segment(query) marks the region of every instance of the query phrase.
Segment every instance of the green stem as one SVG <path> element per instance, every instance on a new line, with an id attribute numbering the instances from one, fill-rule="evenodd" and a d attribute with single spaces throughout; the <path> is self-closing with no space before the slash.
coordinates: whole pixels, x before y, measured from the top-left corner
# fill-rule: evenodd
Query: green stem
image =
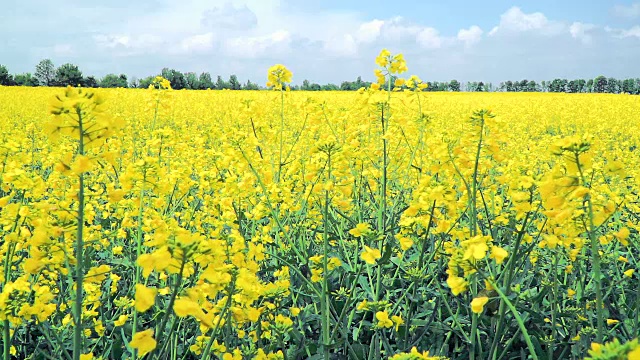
<path id="1" fill-rule="evenodd" d="M 321 307 L 321 317 L 324 359 L 329 359 L 330 331 L 329 327 L 331 322 L 329 320 L 330 314 L 328 307 L 329 298 L 328 283 L 328 259 L 329 247 L 328 230 L 329 222 L 328 218 L 329 206 L 329 190 L 325 190 L 325 200 L 323 212 L 324 227 L 323 238 L 323 267 Z M 331 149 L 327 149 L 327 155 L 328 181 L 331 181 Z"/>
<path id="2" fill-rule="evenodd" d="M 281 89 L 281 109 L 280 115 L 281 119 L 280 128 L 280 138 L 279 157 L 277 177 L 277 181 L 279 182 L 280 180 L 283 163 L 282 162 L 282 158 L 284 138 L 285 121 L 284 120 L 284 91 L 285 90 Z"/>
<path id="3" fill-rule="evenodd" d="M 605 328 L 604 324 L 603 299 L 601 285 L 601 280 L 602 276 L 601 271 L 601 264 L 600 255 L 598 249 L 598 241 L 595 235 L 594 212 L 591 197 L 591 193 L 588 193 L 585 198 L 585 202 L 587 203 L 588 211 L 589 228 L 587 231 L 590 242 L 590 247 L 592 258 L 593 267 L 595 279 L 596 295 L 596 306 L 597 324 L 596 343 L 603 343 Z M 587 183 L 585 179 L 578 152 L 575 152 L 574 154 L 577 167 L 580 175 L 582 186 L 587 187 Z"/>
<path id="4" fill-rule="evenodd" d="M 137 237 L 136 242 L 136 261 L 140 257 L 142 250 L 142 238 L 143 213 L 144 209 L 143 205 L 144 201 L 144 186 L 146 182 L 146 169 L 144 169 L 143 179 L 142 181 L 140 193 L 140 201 L 138 215 Z M 134 306 L 133 313 L 132 336 L 135 335 L 137 330 L 138 313 Z M 133 285 L 138 284 L 140 280 L 141 271 L 140 267 L 136 267 Z M 135 349 L 133 349 L 135 358 Z"/>
<path id="5" fill-rule="evenodd" d="M 530 353 L 532 360 L 538 360 L 537 355 L 529 334 L 522 318 L 515 307 L 508 298 L 493 281 L 489 281 L 490 285 L 495 289 L 499 296 L 511 311 L 515 318 L 519 328 L 522 333 Z"/>
<path id="6" fill-rule="evenodd" d="M 83 350 L 82 337 L 83 333 L 82 314 L 83 290 L 84 271 L 83 238 L 84 214 L 84 174 L 82 171 L 79 175 L 78 206 L 77 219 L 76 250 L 75 248 L 76 265 L 76 295 L 74 307 L 74 320 L 75 324 L 73 346 L 73 360 L 79 360 Z M 84 134 L 82 114 L 82 110 L 78 107 L 76 111 L 78 118 L 79 134 L 78 155 L 84 155 Z"/>

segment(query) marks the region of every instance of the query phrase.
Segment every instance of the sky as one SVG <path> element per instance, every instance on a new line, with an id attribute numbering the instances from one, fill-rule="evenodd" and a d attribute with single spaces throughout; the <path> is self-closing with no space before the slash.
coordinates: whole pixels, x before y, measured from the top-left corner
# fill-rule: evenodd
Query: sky
<path id="1" fill-rule="evenodd" d="M 556 78 L 593 78 L 599 75 L 619 78 L 640 77 L 640 0 L 534 0 L 516 2 L 503 0 L 384 0 L 109 0 L 97 1 L 75 0 L 3 0 L 3 10 L 0 14 L 0 64 L 7 66 L 11 73 L 34 72 L 35 64 L 48 57 L 57 65 L 72 63 L 78 65 L 83 74 L 101 77 L 109 73 L 121 73 L 138 78 L 158 74 L 164 66 L 184 72 L 210 72 L 212 76 L 236 74 L 241 81 L 266 82 L 267 68 L 281 62 L 293 72 L 293 82 L 299 84 L 305 79 L 320 83 L 337 83 L 361 76 L 366 80 L 374 80 L 375 57 L 383 47 L 406 56 L 409 73 L 430 81 L 448 80 L 497 82 L 509 80 L 550 80 Z"/>

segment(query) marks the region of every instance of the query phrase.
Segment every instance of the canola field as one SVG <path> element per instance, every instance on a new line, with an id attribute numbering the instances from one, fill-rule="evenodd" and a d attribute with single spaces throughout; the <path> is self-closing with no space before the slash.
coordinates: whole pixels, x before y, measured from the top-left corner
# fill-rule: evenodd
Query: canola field
<path id="1" fill-rule="evenodd" d="M 629 95 L 517 93 L 428 93 L 417 77 L 390 83 L 389 75 L 404 72 L 402 57 L 381 54 L 378 85 L 356 92 L 291 92 L 284 89 L 291 76 L 284 67 L 270 69 L 270 81 L 277 91 L 175 91 L 161 78 L 149 90 L 0 87 L 0 240 L 0 317 L 3 355 L 23 359 L 212 359 L 640 359 L 639 231 L 640 99 Z"/>

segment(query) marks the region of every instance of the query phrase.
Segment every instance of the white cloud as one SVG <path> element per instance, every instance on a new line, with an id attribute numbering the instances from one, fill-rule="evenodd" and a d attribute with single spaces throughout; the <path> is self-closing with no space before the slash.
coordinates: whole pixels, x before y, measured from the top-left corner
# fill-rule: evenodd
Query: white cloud
<path id="1" fill-rule="evenodd" d="M 640 26 L 635 26 L 627 30 L 622 30 L 620 36 L 624 38 L 625 37 L 635 37 L 640 38 Z"/>
<path id="2" fill-rule="evenodd" d="M 442 38 L 440 37 L 439 33 L 436 29 L 432 28 L 423 28 L 417 35 L 416 39 L 419 45 L 420 45 L 424 48 L 429 49 L 436 49 L 441 47 L 443 42 Z"/>
<path id="3" fill-rule="evenodd" d="M 181 49 L 187 53 L 196 52 L 206 52 L 212 50 L 214 45 L 215 37 L 214 32 L 209 32 L 207 33 L 190 36 L 186 38 L 181 41 Z"/>
<path id="4" fill-rule="evenodd" d="M 385 23 L 386 22 L 382 20 L 374 19 L 374 20 L 361 24 L 358 29 L 356 36 L 357 41 L 364 43 L 371 43 L 376 40 L 379 36 L 382 28 Z"/>
<path id="5" fill-rule="evenodd" d="M 53 47 L 53 52 L 58 56 L 68 56 L 73 54 L 74 53 L 74 49 L 72 45 L 68 44 L 58 44 Z"/>
<path id="6" fill-rule="evenodd" d="M 341 56 L 346 57 L 351 57 L 357 55 L 358 53 L 359 44 L 353 36 L 349 34 L 345 34 L 345 35 L 333 38 L 325 41 L 323 46 L 324 50 L 328 52 L 333 55 Z"/>
<path id="7" fill-rule="evenodd" d="M 569 28 L 569 31 L 572 37 L 579 40 L 585 44 L 590 44 L 592 41 L 592 36 L 588 33 L 592 30 L 596 28 L 596 26 L 592 24 L 586 24 L 578 22 L 574 22 Z"/>
<path id="8" fill-rule="evenodd" d="M 618 39 L 631 38 L 640 38 L 640 26 L 636 25 L 628 29 L 612 28 L 608 26 L 604 27 L 605 32 L 609 34 L 613 37 Z"/>
<path id="9" fill-rule="evenodd" d="M 460 29 L 457 35 L 457 39 L 462 42 L 468 46 L 472 44 L 476 43 L 480 41 L 483 33 L 482 29 L 478 26 L 474 25 L 467 29 Z"/>
<path id="10" fill-rule="evenodd" d="M 624 18 L 635 18 L 640 17 L 640 2 L 636 2 L 627 6 L 625 5 L 615 5 L 612 10 L 613 14 L 616 16 Z"/>
<path id="11" fill-rule="evenodd" d="M 215 7 L 203 13 L 201 22 L 204 27 L 217 29 L 221 28 L 228 29 L 247 29 L 255 27 L 258 21 L 257 16 L 246 4 L 237 7 L 230 3 L 226 3 L 220 7 Z"/>
<path id="12" fill-rule="evenodd" d="M 490 37 L 500 33 L 515 33 L 531 31 L 535 31 L 547 35 L 552 35 L 560 33 L 564 27 L 561 23 L 549 21 L 545 15 L 541 12 L 525 13 L 518 7 L 514 6 L 501 15 L 500 21 L 499 25 L 493 28 L 489 33 Z"/>
<path id="13" fill-rule="evenodd" d="M 98 48 L 110 50 L 125 50 L 126 53 L 131 54 L 147 51 L 155 50 L 159 50 L 163 41 L 160 36 L 149 34 L 134 35 L 124 34 L 101 34 L 93 36 L 93 39 L 98 47 Z"/>
<path id="14" fill-rule="evenodd" d="M 284 57 L 290 51 L 291 35 L 287 30 L 280 30 L 267 35 L 257 36 L 241 36 L 229 39 L 224 42 L 224 49 L 226 54 L 233 57 L 242 58 L 256 58 L 261 56 Z"/>

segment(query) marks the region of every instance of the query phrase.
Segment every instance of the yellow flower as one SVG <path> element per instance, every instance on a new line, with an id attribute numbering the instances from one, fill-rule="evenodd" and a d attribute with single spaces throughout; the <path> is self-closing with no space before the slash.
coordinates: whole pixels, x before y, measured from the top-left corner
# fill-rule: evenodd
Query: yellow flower
<path id="1" fill-rule="evenodd" d="M 451 289 L 453 294 L 456 296 L 461 293 L 465 291 L 466 291 L 468 284 L 466 280 L 464 278 L 456 276 L 449 275 L 449 276 L 447 280 L 447 284 Z"/>
<path id="2" fill-rule="evenodd" d="M 377 56 L 375 60 L 376 64 L 380 66 L 381 67 L 385 67 L 387 66 L 389 62 L 389 58 L 391 55 L 390 51 L 386 49 L 382 49 L 378 56 Z"/>
<path id="3" fill-rule="evenodd" d="M 141 284 L 135 284 L 135 307 L 138 312 L 145 312 L 154 305 L 157 292 L 157 290 L 153 288 L 148 288 Z"/>
<path id="4" fill-rule="evenodd" d="M 411 239 L 411 238 L 405 236 L 401 236 L 397 238 L 399 242 L 400 246 L 403 251 L 405 251 L 412 247 L 413 246 L 413 242 Z"/>
<path id="5" fill-rule="evenodd" d="M 491 258 L 495 259 L 497 264 L 502 264 L 505 258 L 508 257 L 508 252 L 504 249 L 500 247 L 494 245 L 491 249 L 491 253 L 490 258 Z"/>
<path id="6" fill-rule="evenodd" d="M 373 249 L 365 245 L 364 250 L 361 255 L 361 259 L 367 263 L 371 265 L 372 265 L 376 264 L 376 260 L 380 259 L 381 258 L 381 254 L 380 250 L 376 249 Z"/>
<path id="7" fill-rule="evenodd" d="M 486 255 L 487 250 L 488 252 L 487 240 L 483 235 L 479 235 L 464 241 L 463 240 L 462 244 L 466 249 L 463 256 L 463 260 L 468 260 L 472 259 L 477 260 L 483 259 Z"/>
<path id="8" fill-rule="evenodd" d="M 629 278 L 631 278 L 633 275 L 635 271 L 634 269 L 629 269 L 625 271 L 624 270 L 624 275 Z"/>
<path id="9" fill-rule="evenodd" d="M 576 291 L 572 289 L 568 289 L 567 292 L 567 297 L 572 298 L 575 296 L 576 292 Z"/>
<path id="10" fill-rule="evenodd" d="M 117 320 L 114 321 L 114 325 L 117 327 L 123 326 L 126 322 L 128 320 L 128 316 L 126 315 L 120 315 Z"/>
<path id="11" fill-rule="evenodd" d="M 636 348 L 627 354 L 627 359 L 630 360 L 640 360 L 640 346 L 636 346 Z"/>
<path id="12" fill-rule="evenodd" d="M 154 332 L 153 329 L 148 329 L 141 332 L 137 332 L 133 337 L 132 341 L 129 344 L 131 347 L 138 350 L 138 356 L 142 357 L 148 353 L 155 349 L 157 344 L 155 339 L 153 337 Z"/>
<path id="13" fill-rule="evenodd" d="M 329 270 L 333 270 L 336 268 L 341 266 L 342 264 L 340 260 L 337 258 L 333 257 L 329 259 L 329 260 L 327 263 L 327 269 Z"/>
<path id="14" fill-rule="evenodd" d="M 268 83 L 272 85 L 276 89 L 282 89 L 282 86 L 287 83 L 290 83 L 292 79 L 292 74 L 283 64 L 277 64 L 268 69 Z"/>
<path id="15" fill-rule="evenodd" d="M 368 308 L 368 302 L 365 298 L 363 301 L 358 304 L 357 309 L 358 311 L 367 310 Z"/>
<path id="16" fill-rule="evenodd" d="M 606 321 L 608 326 L 609 325 L 614 325 L 620 322 L 618 321 L 620 320 L 613 319 L 607 319 Z"/>
<path id="17" fill-rule="evenodd" d="M 628 241 L 627 240 L 630 235 L 630 231 L 627 227 L 623 227 L 617 232 L 613 234 L 624 246 L 628 245 Z"/>
<path id="18" fill-rule="evenodd" d="M 322 276 L 323 270 L 321 269 L 311 269 L 311 275 L 312 273 L 311 280 L 313 283 L 318 282 L 322 280 Z"/>
<path id="19" fill-rule="evenodd" d="M 370 230 L 369 224 L 365 223 L 358 223 L 354 229 L 349 230 L 349 233 L 355 237 L 359 237 L 369 232 Z"/>
<path id="20" fill-rule="evenodd" d="M 400 315 L 399 317 L 395 315 L 391 317 L 391 319 L 395 325 L 395 329 L 396 333 L 398 331 L 400 326 L 405 323 L 404 322 Z"/>
<path id="21" fill-rule="evenodd" d="M 484 307 L 489 300 L 489 298 L 485 296 L 481 296 L 483 297 L 478 297 L 473 299 L 471 303 L 471 307 L 473 312 L 477 314 L 479 314 L 483 312 Z"/>
<path id="22" fill-rule="evenodd" d="M 376 325 L 379 328 L 389 328 L 393 326 L 393 321 L 389 319 L 388 313 L 385 311 L 378 311 L 375 316 L 378 321 Z"/>
<path id="23" fill-rule="evenodd" d="M 89 353 L 85 354 L 81 354 L 80 356 L 80 360 L 91 360 L 93 359 L 93 355 L 92 353 Z"/>
<path id="24" fill-rule="evenodd" d="M 296 307 L 291 307 L 290 310 L 292 316 L 298 316 L 301 310 L 300 308 Z"/>

